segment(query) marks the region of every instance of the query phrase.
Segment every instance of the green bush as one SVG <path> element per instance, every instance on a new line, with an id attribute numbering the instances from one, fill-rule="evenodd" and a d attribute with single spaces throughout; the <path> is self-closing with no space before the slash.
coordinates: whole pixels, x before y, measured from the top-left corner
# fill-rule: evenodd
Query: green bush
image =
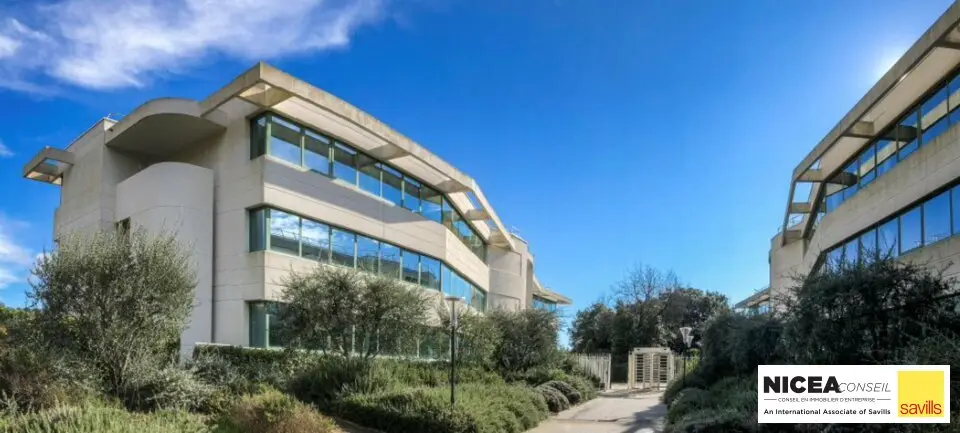
<path id="1" fill-rule="evenodd" d="M 313 353 L 293 350 L 279 350 L 220 345 L 198 345 L 194 350 L 193 358 L 196 363 L 207 363 L 208 359 L 218 360 L 213 362 L 224 362 L 234 368 L 236 373 L 248 383 L 237 382 L 233 384 L 241 389 L 250 390 L 262 385 L 283 389 L 287 386 L 288 382 L 318 359 L 321 355 Z M 213 370 L 202 374 L 212 378 L 217 378 L 217 366 L 208 366 Z M 227 371 L 219 370 L 223 374 L 229 374 Z M 227 379 L 228 375 L 221 378 Z"/>
<path id="2" fill-rule="evenodd" d="M 676 378 L 669 384 L 662 397 L 662 401 L 669 407 L 681 393 L 685 389 L 693 388 L 698 389 L 706 389 L 709 387 L 699 369 L 694 369 L 688 373 L 685 377 Z"/>
<path id="3" fill-rule="evenodd" d="M 597 395 L 597 389 L 593 383 L 589 379 L 576 375 L 572 375 L 568 377 L 567 381 L 581 396 L 581 403 L 594 399 Z"/>
<path id="4" fill-rule="evenodd" d="M 369 394 L 396 388 L 399 384 L 398 380 L 390 375 L 387 369 L 378 367 L 376 363 L 357 358 L 343 358 L 330 356 L 317 361 L 313 366 L 302 372 L 289 383 L 289 392 L 302 401 L 324 408 L 328 408 L 337 400 L 349 394 L 360 393 Z"/>
<path id="5" fill-rule="evenodd" d="M 145 373 L 140 376 L 132 378 L 119 390 L 117 396 L 129 410 L 140 411 L 153 411 L 163 409 L 198 411 L 209 409 L 208 403 L 214 398 L 217 390 L 213 387 L 197 380 L 190 371 L 180 368 L 172 367 L 166 369 Z"/>
<path id="6" fill-rule="evenodd" d="M 180 411 L 175 412 L 161 411 L 147 414 L 141 413 L 132 413 L 121 409 L 99 405 L 88 405 L 79 407 L 58 407 L 16 416 L 7 420 L 2 430 L 6 433 L 171 433 L 209 432 L 213 431 L 204 423 L 203 417 Z"/>
<path id="7" fill-rule="evenodd" d="M 337 406 L 337 411 L 343 418 L 390 433 L 423 432 L 464 432 L 491 433 L 496 432 L 517 433 L 530 429 L 546 418 L 549 410 L 543 396 L 533 388 L 518 386 L 469 384 L 457 387 L 457 404 L 451 407 L 449 400 L 449 388 L 417 388 L 389 391 L 372 394 L 356 394 L 345 397 Z"/>
<path id="8" fill-rule="evenodd" d="M 332 420 L 320 414 L 313 409 L 288 396 L 274 390 L 270 390 L 259 394 L 243 396 L 235 405 L 220 416 L 217 423 L 220 433 L 246 433 L 250 432 L 265 433 L 332 433 L 341 431 Z"/>
<path id="9" fill-rule="evenodd" d="M 533 368 L 522 372 L 506 372 L 504 375 L 509 382 L 523 382 L 531 386 L 536 386 L 543 383 L 556 380 L 559 381 L 569 381 L 569 375 L 561 369 L 541 366 Z"/>
<path id="10" fill-rule="evenodd" d="M 561 381 L 550 381 L 543 384 L 543 386 L 547 386 L 552 387 L 556 389 L 562 393 L 567 399 L 571 405 L 575 405 L 579 404 L 582 400 L 582 395 L 572 386 L 568 383 Z"/>
<path id="11" fill-rule="evenodd" d="M 545 386 L 538 386 L 536 388 L 544 398 L 550 411 L 554 413 L 558 413 L 569 408 L 570 404 L 566 397 L 559 391 L 553 387 Z"/>

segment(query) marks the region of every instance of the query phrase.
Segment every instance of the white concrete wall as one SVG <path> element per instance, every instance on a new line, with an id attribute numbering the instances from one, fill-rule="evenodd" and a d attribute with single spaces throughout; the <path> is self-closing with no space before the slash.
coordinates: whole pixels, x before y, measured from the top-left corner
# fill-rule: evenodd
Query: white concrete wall
<path id="1" fill-rule="evenodd" d="M 129 218 L 131 228 L 145 228 L 149 233 L 174 235 L 184 249 L 189 252 L 190 265 L 196 276 L 193 309 L 188 324 L 181 337 L 181 354 L 191 354 L 195 343 L 213 341 L 212 329 L 213 231 L 213 182 L 214 174 L 212 170 L 183 163 L 165 162 L 152 165 L 144 170 L 116 185 L 116 217 L 118 221 Z"/>

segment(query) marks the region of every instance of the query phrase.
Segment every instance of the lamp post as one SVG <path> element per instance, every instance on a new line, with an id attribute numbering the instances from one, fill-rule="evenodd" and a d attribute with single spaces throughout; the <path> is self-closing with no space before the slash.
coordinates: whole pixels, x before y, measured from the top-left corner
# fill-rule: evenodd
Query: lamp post
<path id="1" fill-rule="evenodd" d="M 456 357 L 456 330 L 458 319 L 456 313 L 456 303 L 464 299 L 456 296 L 446 296 L 443 300 L 450 302 L 450 309 L 451 313 L 450 324 L 450 352 L 451 356 L 450 377 L 450 398 L 451 406 L 455 405 L 455 379 Z"/>
<path id="2" fill-rule="evenodd" d="M 686 353 L 692 341 L 692 327 L 681 327 L 680 332 L 684 345 L 681 354 L 683 361 L 683 368 L 682 383 L 685 388 L 685 380 L 687 365 Z"/>

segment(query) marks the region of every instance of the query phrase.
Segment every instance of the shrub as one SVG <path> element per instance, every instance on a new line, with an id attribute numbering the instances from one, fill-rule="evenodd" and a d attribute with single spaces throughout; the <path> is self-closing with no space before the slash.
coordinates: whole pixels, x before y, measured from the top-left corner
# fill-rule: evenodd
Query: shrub
<path id="1" fill-rule="evenodd" d="M 141 376 L 132 378 L 117 393 L 122 402 L 128 409 L 138 411 L 152 411 L 162 409 L 177 409 L 195 411 L 214 409 L 220 404 L 214 404 L 212 408 L 209 404 L 215 396 L 216 388 L 197 380 L 188 370 L 174 367 L 161 370 L 146 373 Z"/>
<path id="2" fill-rule="evenodd" d="M 678 378 L 676 378 L 669 384 L 662 397 L 662 401 L 669 407 L 681 393 L 683 390 L 691 388 L 702 389 L 706 389 L 709 387 L 699 369 L 694 369 L 685 376 Z"/>
<path id="3" fill-rule="evenodd" d="M 555 380 L 562 381 L 568 381 L 569 375 L 559 368 L 541 367 L 537 367 L 521 372 L 509 372 L 505 373 L 505 377 L 510 381 L 518 381 L 523 382 L 531 386 L 536 386 L 543 383 Z"/>
<path id="4" fill-rule="evenodd" d="M 69 433 L 192 433 L 211 432 L 210 428 L 204 423 L 202 417 L 184 412 L 175 412 L 161 411 L 148 414 L 128 412 L 118 408 L 106 407 L 102 405 L 89 405 L 78 407 L 58 407 L 18 416 L 8 419 L 2 431 L 10 433 L 35 433 L 46 432 Z"/>
<path id="5" fill-rule="evenodd" d="M 336 400 L 348 394 L 355 393 L 362 393 L 369 394 L 394 388 L 398 385 L 398 381 L 390 375 L 387 369 L 377 367 L 376 363 L 356 358 L 324 357 L 319 360 L 313 366 L 302 372 L 289 383 L 289 391 L 300 400 L 324 408 L 330 407 Z"/>
<path id="6" fill-rule="evenodd" d="M 535 389 L 540 392 L 548 406 L 549 410 L 554 413 L 558 413 L 569 408 L 570 404 L 566 397 L 559 391 L 553 387 L 545 386 L 539 386 Z"/>
<path id="7" fill-rule="evenodd" d="M 568 377 L 567 381 L 581 396 L 581 403 L 594 399 L 597 395 L 597 389 L 592 382 L 582 376 L 572 375 Z"/>
<path id="8" fill-rule="evenodd" d="M 274 390 L 270 390 L 263 393 L 245 396 L 231 408 L 221 415 L 217 423 L 221 433 L 246 433 L 250 432 L 267 433 L 318 433 L 337 432 L 341 431 L 332 420 L 320 414 L 311 408 L 289 397 Z"/>
<path id="9" fill-rule="evenodd" d="M 558 349 L 558 335 L 560 322 L 557 316 L 551 312 L 537 309 L 527 309 L 515 312 L 497 311 L 489 313 L 489 317 L 497 326 L 502 337 L 495 353 L 496 366 L 504 374 L 526 371 L 539 366 L 558 366 L 562 360 L 562 355 Z"/>
<path id="10" fill-rule="evenodd" d="M 562 393 L 567 399 L 571 405 L 576 405 L 580 403 L 582 399 L 582 396 L 574 387 L 567 383 L 562 381 L 550 381 L 543 384 L 543 386 L 547 386 L 552 387 L 556 389 Z"/>
<path id="11" fill-rule="evenodd" d="M 320 355 L 294 350 L 278 350 L 219 345 L 199 345 L 195 348 L 193 356 L 197 372 L 205 381 L 217 386 L 225 386 L 238 391 L 250 392 L 257 389 L 260 384 L 281 389 L 285 388 L 292 379 L 318 359 Z"/>

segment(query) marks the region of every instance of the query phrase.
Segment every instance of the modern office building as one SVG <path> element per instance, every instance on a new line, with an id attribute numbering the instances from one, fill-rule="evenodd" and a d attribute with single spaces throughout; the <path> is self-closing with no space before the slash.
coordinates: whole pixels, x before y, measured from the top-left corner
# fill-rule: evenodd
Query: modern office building
<path id="1" fill-rule="evenodd" d="M 534 275 L 535 260 L 526 241 L 508 231 L 474 180 L 424 148 L 346 102 L 261 62 L 203 101 L 162 97 L 145 103 L 119 120 L 104 117 L 64 149 L 44 148 L 25 166 L 24 177 L 61 186 L 61 202 L 54 215 L 54 239 L 66 233 L 115 229 L 118 225 L 174 233 L 190 249 L 198 277 L 194 310 L 180 343 L 186 352 L 198 341 L 263 347 L 278 344 L 270 331 L 282 278 L 290 272 L 324 264 L 348 267 L 396 278 L 434 295 L 456 295 L 474 310 L 522 308 L 570 303 L 569 299 L 545 288 Z"/>
<path id="2" fill-rule="evenodd" d="M 769 257 L 770 273 L 770 294 L 774 299 L 793 283 L 793 277 L 818 270 L 823 267 L 874 259 L 879 253 L 946 269 L 947 274 L 960 273 L 960 187 L 960 109 L 960 5 L 954 3 L 891 68 L 795 168 L 791 176 L 789 196 L 780 232 L 772 239 Z"/>

